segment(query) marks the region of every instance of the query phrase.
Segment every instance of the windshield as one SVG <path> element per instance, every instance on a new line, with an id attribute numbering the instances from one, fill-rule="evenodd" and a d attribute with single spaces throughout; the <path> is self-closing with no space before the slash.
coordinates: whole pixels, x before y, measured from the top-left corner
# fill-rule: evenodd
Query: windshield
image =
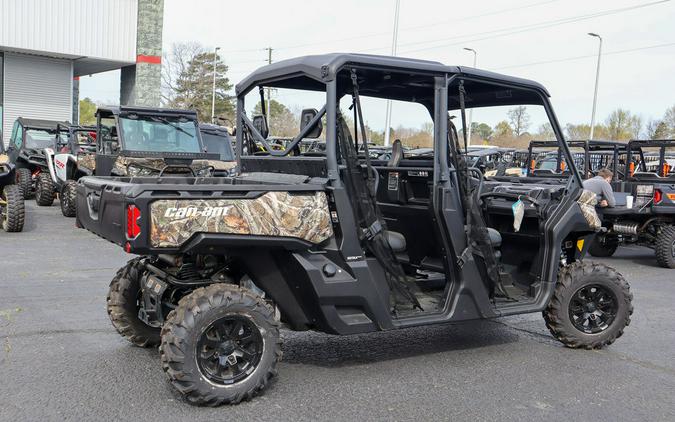
<path id="1" fill-rule="evenodd" d="M 31 149 L 40 149 L 52 147 L 53 148 L 55 144 L 55 135 L 44 130 L 40 130 L 28 129 L 25 135 L 25 147 Z"/>
<path id="2" fill-rule="evenodd" d="M 210 153 L 218 153 L 221 161 L 234 161 L 234 155 L 232 150 L 230 137 L 226 135 L 219 135 L 210 133 L 202 132 L 202 139 L 207 152 Z"/>
<path id="3" fill-rule="evenodd" d="M 174 118 L 155 116 L 127 116 L 119 118 L 123 139 L 124 150 L 135 151 L 168 152 L 179 152 L 198 153 L 202 152 L 194 121 L 183 118 Z"/>

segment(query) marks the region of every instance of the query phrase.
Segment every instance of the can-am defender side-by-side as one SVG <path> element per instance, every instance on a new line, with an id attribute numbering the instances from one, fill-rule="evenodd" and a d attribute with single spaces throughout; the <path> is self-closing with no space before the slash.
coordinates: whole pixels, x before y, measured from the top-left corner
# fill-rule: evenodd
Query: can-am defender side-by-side
<path id="1" fill-rule="evenodd" d="M 95 157 L 87 156 L 78 161 L 80 166 L 88 168 L 90 172 L 97 176 L 156 176 L 179 175 L 207 176 L 213 173 L 214 167 L 212 161 L 218 161 L 218 154 L 206 154 L 198 126 L 197 115 L 195 111 L 142 107 L 121 106 L 117 107 L 99 107 L 96 112 L 97 122 L 96 140 L 97 150 Z"/>
<path id="2" fill-rule="evenodd" d="M 25 216 L 24 201 L 23 195 L 18 185 L 15 184 L 15 165 L 9 162 L 9 158 L 5 151 L 3 142 L 0 139 L 0 220 L 4 231 L 11 232 L 19 232 L 23 230 Z"/>
<path id="3" fill-rule="evenodd" d="M 213 176 L 219 177 L 233 175 L 236 173 L 236 161 L 233 146 L 234 141 L 227 128 L 223 126 L 213 125 L 215 124 L 200 123 L 199 128 L 205 149 L 209 153 L 213 153 L 218 154 L 218 160 L 209 160 L 209 165 L 213 167 Z"/>
<path id="4" fill-rule="evenodd" d="M 50 176 L 54 184 L 54 188 L 59 197 L 62 214 L 67 217 L 74 217 L 76 209 L 75 205 L 76 183 L 79 178 L 85 175 L 93 175 L 88 167 L 78 165 L 80 161 L 86 162 L 93 160 L 96 152 L 96 127 L 81 126 L 75 125 L 64 126 L 59 124 L 56 131 L 56 148 L 45 148 L 45 155 Z"/>
<path id="5" fill-rule="evenodd" d="M 68 126 L 68 122 L 32 119 L 19 117 L 15 122 L 7 149 L 7 154 L 10 160 L 16 167 L 16 183 L 20 188 L 25 199 L 30 198 L 34 193 L 37 204 L 43 206 L 48 206 L 53 203 L 55 196 L 54 184 L 49 174 L 45 152 L 45 148 L 55 148 L 60 141 L 57 135 L 57 125 Z"/>
<path id="6" fill-rule="evenodd" d="M 527 178 L 515 182 L 497 177 L 484 181 L 479 169 L 467 167 L 451 117 L 458 117 L 466 128 L 466 108 L 535 104 L 543 109 L 566 156 L 570 156 L 544 87 L 534 82 L 478 70 L 413 59 L 351 54 L 330 54 L 289 59 L 258 69 L 237 85 L 237 128 L 238 176 L 227 178 L 81 178 L 77 189 L 77 224 L 139 255 L 114 275 L 108 297 L 108 314 L 119 333 L 137 346 L 160 346 L 161 364 L 171 384 L 194 404 L 238 403 L 261 392 L 275 374 L 281 356 L 279 323 L 293 330 L 312 330 L 342 335 L 536 312 L 541 312 L 553 336 L 569 347 L 593 349 L 611 344 L 630 322 L 632 295 L 624 278 L 610 267 L 581 260 L 599 224 L 592 194 L 581 189 L 581 179 L 574 166 L 565 184 Z M 418 106 L 433 120 L 433 154 L 407 158 L 399 141 L 394 143 L 389 161 L 371 159 L 366 145 L 361 159 L 358 150 L 366 136 L 363 99 L 400 101 Z M 299 132 L 283 151 L 273 149 L 260 129 L 245 113 L 247 94 L 262 96 L 265 88 L 305 90 L 326 97 L 323 107 L 304 110 Z M 326 155 L 292 153 L 304 138 L 318 138 L 325 126 Z M 244 155 L 244 150 L 257 151 L 255 144 L 263 145 L 268 155 Z M 353 114 L 351 128 L 344 113 Z"/>

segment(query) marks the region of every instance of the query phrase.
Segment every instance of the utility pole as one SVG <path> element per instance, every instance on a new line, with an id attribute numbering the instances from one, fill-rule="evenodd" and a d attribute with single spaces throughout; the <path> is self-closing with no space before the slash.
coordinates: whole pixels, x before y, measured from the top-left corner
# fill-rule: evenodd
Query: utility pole
<path id="1" fill-rule="evenodd" d="M 218 56 L 218 51 L 220 50 L 220 46 L 215 48 L 213 63 L 213 78 L 212 97 L 212 101 L 211 120 L 212 124 L 215 124 L 215 109 L 216 87 L 217 64 Z"/>
<path id="2" fill-rule="evenodd" d="M 397 52 L 397 44 L 399 24 L 400 0 L 396 0 L 395 5 L 394 24 L 391 53 L 392 56 L 396 56 Z M 384 143 L 385 147 L 390 145 L 390 133 L 391 117 L 392 105 L 390 100 L 387 100 L 386 105 L 386 113 L 385 126 Z M 364 140 L 364 142 L 368 142 L 368 140 Z"/>
<path id="3" fill-rule="evenodd" d="M 268 127 L 269 127 L 270 123 L 270 118 L 271 96 L 271 88 L 268 87 L 266 88 L 267 92 L 267 100 L 266 115 L 266 119 Z M 273 63 L 272 62 L 272 54 L 273 48 L 269 47 L 265 49 L 268 53 L 268 57 L 267 59 L 268 65 Z"/>
<path id="4" fill-rule="evenodd" d="M 469 114 L 468 129 L 467 127 L 468 132 L 467 141 L 468 139 L 467 146 L 471 145 L 472 124 L 473 107 L 469 110 Z M 464 50 L 472 52 L 474 57 L 473 60 L 473 68 L 476 68 L 477 62 L 477 53 L 474 49 L 465 47 Z"/>
<path id="5" fill-rule="evenodd" d="M 593 140 L 594 135 L 594 131 L 596 110 L 598 90 L 599 79 L 600 71 L 600 66 L 602 50 L 602 37 L 595 33 L 587 33 L 591 36 L 599 39 L 599 46 L 597 63 L 596 72 L 596 78 L 595 83 L 593 104 L 592 113 L 590 132 L 589 140 Z"/>

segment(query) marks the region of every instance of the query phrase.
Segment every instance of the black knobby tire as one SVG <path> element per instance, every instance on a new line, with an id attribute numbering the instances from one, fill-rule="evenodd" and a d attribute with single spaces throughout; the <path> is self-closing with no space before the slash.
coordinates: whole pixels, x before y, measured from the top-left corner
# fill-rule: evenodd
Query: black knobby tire
<path id="1" fill-rule="evenodd" d="M 656 238 L 655 250 L 656 258 L 658 265 L 665 268 L 675 268 L 675 226 L 663 226 Z"/>
<path id="2" fill-rule="evenodd" d="M 260 297 L 248 290 L 231 284 L 218 283 L 197 289 L 181 299 L 177 308 L 170 313 L 162 329 L 162 341 L 159 349 L 162 366 L 172 385 L 192 404 L 216 406 L 223 404 L 234 404 L 250 399 L 264 390 L 271 378 L 276 375 L 276 366 L 282 355 L 278 324 L 274 317 L 274 309 Z M 237 336 L 232 337 L 232 332 L 240 330 L 233 328 L 229 334 L 222 334 L 218 330 L 215 340 L 209 337 L 211 330 L 217 330 L 219 322 L 241 318 L 241 331 L 249 339 L 255 334 L 258 343 L 250 346 L 245 356 L 250 353 L 251 346 L 257 355 L 255 363 L 246 367 L 245 378 L 235 378 L 240 362 L 235 362 L 230 383 L 215 378 L 208 365 L 219 365 L 223 368 L 228 365 L 228 359 L 223 363 L 219 359 L 232 352 L 217 348 L 229 343 L 235 348 L 241 346 Z M 210 350 L 209 342 L 218 344 Z M 211 353 L 210 357 L 203 356 Z"/>
<path id="3" fill-rule="evenodd" d="M 140 282 L 141 274 L 139 262 L 141 258 L 135 258 L 128 262 L 125 266 L 118 270 L 111 282 L 107 298 L 107 311 L 113 325 L 120 335 L 136 346 L 143 347 L 156 347 L 160 342 L 160 328 L 147 325 L 138 317 L 140 293 Z"/>
<path id="4" fill-rule="evenodd" d="M 622 335 L 624 330 L 630 323 L 630 317 L 633 312 L 632 295 L 628 282 L 617 271 L 610 267 L 602 264 L 587 262 L 576 262 L 564 267 L 560 270 L 554 294 L 543 314 L 546 324 L 552 335 L 566 346 L 572 348 L 598 349 L 611 344 Z M 601 312 L 603 316 L 594 318 L 595 321 L 613 315 L 604 329 L 601 325 L 593 327 L 589 321 L 588 332 L 582 331 L 580 320 L 575 318 L 572 314 L 577 302 L 578 295 L 585 291 L 590 292 L 594 290 L 600 294 L 599 303 L 588 309 L 584 308 L 589 314 Z"/>
<path id="5" fill-rule="evenodd" d="M 36 185 L 35 198 L 37 205 L 42 206 L 50 206 L 53 204 L 55 197 L 55 189 L 54 184 L 49 174 L 42 173 L 37 177 Z"/>
<path id="6" fill-rule="evenodd" d="M 613 241 L 603 234 L 599 234 L 601 233 L 595 235 L 590 244 L 588 252 L 595 257 L 611 257 L 616 251 L 619 245 L 618 241 Z"/>
<path id="7" fill-rule="evenodd" d="M 9 185 L 4 187 L 2 194 L 2 198 L 5 203 L 3 211 L 2 227 L 7 232 L 21 232 L 23 229 L 25 218 L 24 198 L 20 188 L 16 185 Z"/>
<path id="8" fill-rule="evenodd" d="M 16 185 L 18 185 L 24 199 L 30 198 L 32 191 L 32 175 L 30 170 L 26 168 L 16 168 L 15 173 L 15 177 Z"/>
<path id="9" fill-rule="evenodd" d="M 76 192 L 77 182 L 73 180 L 67 180 L 64 185 L 60 193 L 60 204 L 63 216 L 68 217 L 76 217 Z"/>

